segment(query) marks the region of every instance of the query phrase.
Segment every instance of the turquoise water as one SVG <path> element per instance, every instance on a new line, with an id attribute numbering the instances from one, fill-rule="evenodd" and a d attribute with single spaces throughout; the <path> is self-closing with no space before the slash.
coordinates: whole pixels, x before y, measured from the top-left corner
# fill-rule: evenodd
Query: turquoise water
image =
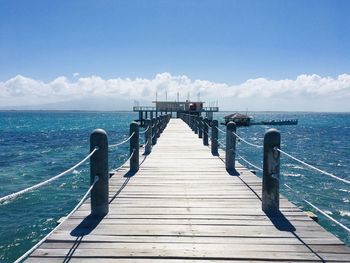
<path id="1" fill-rule="evenodd" d="M 103 128 L 108 132 L 110 144 L 115 143 L 127 137 L 130 122 L 138 117 L 132 112 L 0 112 L 0 196 L 6 195 L 47 179 L 65 170 L 86 156 L 89 150 L 89 135 L 94 128 Z M 0 206 L 0 262 L 12 262 L 37 242 L 56 225 L 57 220 L 68 213 L 78 202 L 89 186 L 89 165 L 85 164 L 72 173 L 46 186 Z M 282 136 L 282 149 L 320 168 L 333 173 L 343 178 L 350 179 L 349 167 L 350 141 L 350 114 L 310 113 L 253 113 L 257 120 L 262 119 L 299 118 L 298 126 L 279 126 Z M 350 187 L 346 184 L 305 168 L 292 160 L 282 157 L 281 173 L 285 182 L 301 193 L 297 194 L 282 189 L 284 195 L 307 211 L 312 209 L 300 201 L 301 196 L 316 204 L 345 225 L 350 226 Z M 245 128 L 239 128 L 238 133 L 244 138 L 259 145 L 268 126 L 252 126 Z M 262 166 L 262 151 L 240 143 L 237 149 L 241 155 L 258 166 Z M 320 224 L 350 245 L 349 234 L 319 214 Z M 128 148 L 127 144 L 110 152 L 110 169 L 117 167 L 127 158 Z M 221 118 L 227 113 L 220 113 L 215 116 Z"/>

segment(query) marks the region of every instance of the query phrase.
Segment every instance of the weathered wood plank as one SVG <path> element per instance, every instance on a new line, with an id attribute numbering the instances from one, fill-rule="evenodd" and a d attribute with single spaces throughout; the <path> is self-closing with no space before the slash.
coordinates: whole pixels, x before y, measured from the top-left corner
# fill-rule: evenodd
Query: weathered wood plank
<path id="1" fill-rule="evenodd" d="M 227 173 L 222 159 L 211 155 L 210 148 L 203 146 L 201 140 L 181 121 L 173 118 L 148 157 L 140 155 L 140 160 L 144 160 L 137 174 L 129 178 L 124 177 L 128 170 L 128 165 L 116 172 L 110 179 L 110 212 L 96 225 L 96 221 L 88 217 L 90 212 L 90 203 L 89 199 L 28 258 L 27 262 L 143 262 L 233 262 L 264 262 L 268 261 L 299 262 L 349 262 L 350 250 L 341 241 L 314 222 L 302 211 L 282 196 L 279 205 L 284 216 L 268 217 L 261 209 L 261 180 L 236 161 L 236 167 L 241 176 L 232 176 Z"/>

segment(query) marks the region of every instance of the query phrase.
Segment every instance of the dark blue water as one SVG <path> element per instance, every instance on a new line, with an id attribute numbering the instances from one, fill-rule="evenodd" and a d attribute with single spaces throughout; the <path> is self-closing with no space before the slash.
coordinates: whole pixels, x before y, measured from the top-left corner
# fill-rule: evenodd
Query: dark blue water
<path id="1" fill-rule="evenodd" d="M 89 135 L 94 128 L 103 128 L 108 132 L 110 144 L 115 143 L 127 137 L 130 122 L 137 117 L 134 113 L 126 112 L 0 112 L 0 197 L 19 190 L 51 177 L 70 167 L 87 155 L 89 151 Z M 46 186 L 0 206 L 0 262 L 12 262 L 37 242 L 56 225 L 57 220 L 68 213 L 79 201 L 89 186 L 89 164 L 84 164 L 72 173 Z M 256 119 L 299 118 L 298 126 L 279 126 L 282 136 L 282 149 L 301 158 L 309 163 L 344 178 L 350 179 L 349 167 L 350 145 L 350 114 L 306 113 L 254 113 Z M 306 169 L 292 160 L 282 157 L 281 172 L 284 176 L 284 181 L 301 193 L 283 192 L 288 198 L 306 210 L 313 210 L 299 200 L 304 197 L 319 206 L 345 225 L 350 226 L 350 186 L 321 174 Z M 239 128 L 238 133 L 243 137 L 257 144 L 261 144 L 264 133 L 268 127 L 264 126 L 253 126 L 246 128 Z M 262 166 L 262 151 L 239 143 L 238 152 L 244 157 L 257 165 Z M 128 145 L 124 145 L 110 152 L 110 169 L 117 167 L 123 163 L 128 153 Z M 320 224 L 350 245 L 349 234 L 319 214 Z M 220 118 L 226 113 L 220 113 L 215 117 Z"/>

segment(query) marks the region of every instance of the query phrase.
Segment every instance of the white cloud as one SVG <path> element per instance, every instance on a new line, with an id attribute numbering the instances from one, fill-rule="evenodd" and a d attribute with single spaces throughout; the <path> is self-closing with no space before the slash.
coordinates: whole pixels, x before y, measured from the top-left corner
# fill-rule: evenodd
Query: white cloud
<path id="1" fill-rule="evenodd" d="M 182 99 L 186 99 L 189 92 L 192 99 L 196 99 L 199 91 L 203 100 L 210 101 L 218 100 L 224 102 L 224 108 L 229 109 L 238 105 L 256 109 L 271 109 L 271 102 L 287 102 L 284 106 L 288 109 L 294 107 L 288 107 L 288 102 L 293 106 L 293 100 L 298 102 L 298 110 L 305 110 L 310 109 L 310 103 L 314 105 L 315 109 L 319 108 L 325 110 L 323 105 L 317 105 L 327 100 L 334 107 L 330 110 L 348 111 L 350 107 L 344 108 L 344 101 L 350 99 L 350 75 L 342 74 L 335 78 L 327 77 L 322 77 L 318 75 L 301 75 L 294 79 L 271 80 L 263 78 L 250 79 L 238 85 L 231 85 L 224 83 L 217 83 L 206 80 L 192 80 L 184 75 L 174 76 L 167 72 L 156 75 L 153 79 L 137 78 L 133 79 L 125 78 L 104 79 L 98 76 L 80 77 L 72 82 L 63 76 L 58 77 L 50 82 L 45 82 L 18 75 L 8 80 L 0 82 L 0 106 L 13 106 L 34 105 L 66 101 L 77 99 L 90 99 L 94 97 L 103 98 L 115 98 L 129 100 L 144 100 L 149 101 L 154 100 L 156 91 L 158 92 L 158 98 L 164 99 L 167 91 L 169 100 L 175 100 L 178 91 Z M 74 77 L 78 77 L 80 73 L 74 73 Z M 279 107 L 274 110 L 284 110 Z M 243 102 L 250 105 L 243 106 Z M 301 105 L 304 100 L 306 105 Z"/>
<path id="2" fill-rule="evenodd" d="M 80 74 L 78 72 L 74 72 L 76 73 L 73 73 L 73 77 L 77 78 Z"/>

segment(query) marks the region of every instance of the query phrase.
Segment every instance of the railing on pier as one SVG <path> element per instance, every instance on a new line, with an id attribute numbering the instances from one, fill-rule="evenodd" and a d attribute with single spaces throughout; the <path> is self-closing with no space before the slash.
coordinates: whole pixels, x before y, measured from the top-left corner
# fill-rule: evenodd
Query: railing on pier
<path id="1" fill-rule="evenodd" d="M 133 111 L 155 111 L 164 112 L 168 111 L 171 112 L 171 111 L 175 112 L 180 111 L 178 112 L 185 111 L 186 111 L 184 107 L 171 107 L 161 108 L 157 109 L 157 107 L 151 106 L 134 106 L 133 109 Z M 219 107 L 203 107 L 202 109 L 198 110 L 192 110 L 190 111 L 197 112 L 204 112 L 208 111 L 213 112 L 217 112 L 219 111 Z"/>
<path id="2" fill-rule="evenodd" d="M 281 136 L 278 130 L 274 129 L 270 129 L 265 133 L 263 145 L 258 145 L 250 142 L 237 134 L 235 123 L 231 121 L 226 126 L 226 131 L 219 128 L 217 119 L 209 122 L 209 120 L 200 116 L 182 113 L 180 117 L 194 132 L 198 137 L 203 139 L 203 145 L 209 146 L 208 141 L 211 140 L 211 151 L 213 155 L 219 155 L 219 147 L 225 151 L 225 161 L 226 168 L 229 173 L 236 173 L 235 160 L 240 159 L 256 169 L 262 172 L 262 209 L 266 214 L 279 212 L 279 193 L 281 180 L 280 179 L 280 156 L 281 154 L 298 162 L 311 169 L 347 184 L 350 184 L 350 181 L 320 169 L 301 160 L 282 150 L 281 149 Z M 263 169 L 237 154 L 236 145 L 237 140 L 255 148 L 263 150 Z M 327 218 L 335 223 L 342 228 L 350 233 L 350 228 L 346 226 L 329 215 L 324 211 L 304 198 L 300 199 L 319 212 Z M 226 143 L 220 142 L 218 134 L 220 132 L 226 136 Z M 299 195 L 299 193 L 293 189 L 287 184 L 283 184 L 283 186 Z"/>
<path id="3" fill-rule="evenodd" d="M 130 125 L 129 137 L 122 141 L 115 144 L 108 144 L 107 133 L 101 129 L 95 129 L 90 136 L 90 153 L 78 163 L 65 171 L 49 179 L 22 190 L 0 198 L 0 204 L 11 201 L 24 194 L 32 191 L 50 183 L 65 175 L 71 173 L 78 167 L 90 160 L 90 187 L 76 206 L 54 229 L 17 260 L 14 262 L 22 262 L 37 248 L 82 205 L 85 200 L 90 196 L 91 202 L 91 216 L 102 217 L 109 213 L 109 182 L 110 174 L 119 170 L 125 166 L 129 161 L 130 172 L 135 173 L 139 170 L 140 162 L 139 163 L 140 135 L 144 135 L 144 154 L 147 155 L 151 153 L 152 149 L 152 145 L 156 144 L 159 137 L 166 127 L 170 119 L 170 114 L 159 116 L 150 120 L 146 120 L 146 126 L 144 130 L 140 132 L 138 123 L 132 122 Z M 109 149 L 116 148 L 128 142 L 130 152 L 127 160 L 122 165 L 117 168 L 110 170 L 108 160 L 108 153 Z"/>
<path id="4" fill-rule="evenodd" d="M 228 172 L 232 174 L 236 173 L 235 161 L 237 157 L 259 170 L 263 172 L 262 191 L 262 210 L 267 214 L 279 213 L 280 167 L 280 156 L 281 154 L 294 160 L 308 167 L 349 185 L 350 181 L 319 169 L 281 150 L 281 134 L 275 129 L 270 129 L 265 133 L 263 146 L 252 143 L 238 135 L 235 123 L 231 122 L 228 123 L 225 130 L 220 129 L 217 120 L 209 121 L 208 119 L 195 115 L 181 113 L 180 117 L 203 141 L 203 145 L 210 147 L 213 155 L 219 155 L 219 148 L 225 149 L 225 165 Z M 146 120 L 144 130 L 140 131 L 138 123 L 134 122 L 130 124 L 129 136 L 122 141 L 114 144 L 108 144 L 107 133 L 101 129 L 97 129 L 93 131 L 90 137 L 90 152 L 83 160 L 64 172 L 45 181 L 10 195 L 0 198 L 0 204 L 14 199 L 21 195 L 45 185 L 71 172 L 76 168 L 90 159 L 90 187 L 81 200 L 59 225 L 15 262 L 20 262 L 27 257 L 46 240 L 47 237 L 54 231 L 77 210 L 90 195 L 91 197 L 91 214 L 98 217 L 102 217 L 109 213 L 109 201 L 108 197 L 109 191 L 110 168 L 108 162 L 108 151 L 129 142 L 129 156 L 126 162 L 121 166 L 111 171 L 118 171 L 128 163 L 130 167 L 130 172 L 135 173 L 139 170 L 140 135 L 144 137 L 144 142 L 145 154 L 151 153 L 152 147 L 157 141 L 170 119 L 170 115 L 163 115 L 156 118 Z M 263 150 L 263 169 L 237 154 L 236 149 L 238 140 L 252 147 Z M 350 233 L 349 228 L 341 223 L 307 200 L 302 200 Z M 226 136 L 226 142 L 224 143 L 219 140 L 219 132 Z M 285 184 L 288 189 L 295 191 L 289 185 Z"/>

